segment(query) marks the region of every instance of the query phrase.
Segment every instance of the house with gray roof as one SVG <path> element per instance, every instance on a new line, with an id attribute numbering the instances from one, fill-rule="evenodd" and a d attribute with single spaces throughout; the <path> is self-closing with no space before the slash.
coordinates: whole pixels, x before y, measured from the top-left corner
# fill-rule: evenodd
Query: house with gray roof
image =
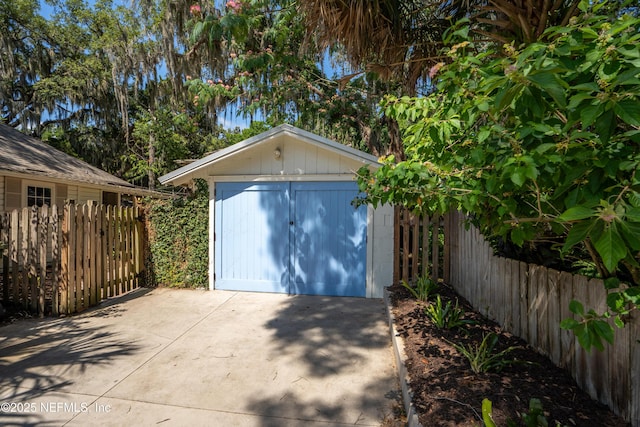
<path id="1" fill-rule="evenodd" d="M 123 195 L 144 195 L 148 192 L 66 153 L 60 151 L 36 138 L 28 136 L 0 122 L 0 213 L 35 205 L 41 206 L 45 204 L 63 206 L 67 201 L 82 204 L 91 203 L 117 205 L 121 203 Z"/>

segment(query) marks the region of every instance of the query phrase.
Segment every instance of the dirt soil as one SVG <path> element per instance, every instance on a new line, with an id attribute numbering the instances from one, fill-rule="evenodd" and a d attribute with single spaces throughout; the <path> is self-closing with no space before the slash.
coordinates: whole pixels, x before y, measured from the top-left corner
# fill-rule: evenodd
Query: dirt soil
<path id="1" fill-rule="evenodd" d="M 464 318 L 474 323 L 453 330 L 437 329 L 424 313 L 424 304 L 417 301 L 400 284 L 390 288 L 394 316 L 398 334 L 403 338 L 407 357 L 406 366 L 409 373 L 414 405 L 423 426 L 482 426 L 481 407 L 483 398 L 491 399 L 493 406 L 493 418 L 498 426 L 506 426 L 510 420 L 517 425 L 526 425 L 522 417 L 529 412 L 529 401 L 534 398 L 541 400 L 545 418 L 550 426 L 624 426 L 628 425 L 604 406 L 596 402 L 580 389 L 566 371 L 557 367 L 546 357 L 538 353 L 522 340 L 502 331 L 498 325 L 475 312 L 468 303 L 448 286 L 441 285 L 439 291 L 443 301 L 458 299 L 461 308 L 465 310 Z M 451 343 L 479 345 L 483 336 L 490 332 L 500 334 L 495 352 L 514 346 L 519 348 L 508 353 L 507 359 L 518 360 L 513 364 L 509 364 L 498 373 L 493 372 L 474 374 L 468 361 Z"/>

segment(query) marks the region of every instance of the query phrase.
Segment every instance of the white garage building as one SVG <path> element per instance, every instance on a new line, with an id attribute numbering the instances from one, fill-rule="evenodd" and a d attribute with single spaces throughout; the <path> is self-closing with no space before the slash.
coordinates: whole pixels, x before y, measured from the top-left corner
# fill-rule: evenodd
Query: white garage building
<path id="1" fill-rule="evenodd" d="M 365 164 L 374 169 L 379 166 L 376 157 L 289 125 L 283 125 L 219 151 L 161 177 L 162 184 L 187 185 L 195 178 L 205 179 L 209 185 L 210 202 L 209 227 L 209 281 L 211 289 L 239 290 L 283 293 L 381 298 L 384 287 L 391 284 L 393 265 L 393 207 L 385 206 L 374 209 L 369 206 L 353 207 L 352 200 L 359 194 L 354 173 Z"/>

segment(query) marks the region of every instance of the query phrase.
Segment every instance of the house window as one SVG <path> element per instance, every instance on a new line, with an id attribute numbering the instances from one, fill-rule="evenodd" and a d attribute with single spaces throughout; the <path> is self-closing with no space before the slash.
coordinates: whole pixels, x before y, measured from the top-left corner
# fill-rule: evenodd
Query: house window
<path id="1" fill-rule="evenodd" d="M 27 186 L 27 206 L 30 207 L 35 205 L 39 207 L 45 205 L 52 206 L 52 189 L 48 187 L 31 186 Z"/>

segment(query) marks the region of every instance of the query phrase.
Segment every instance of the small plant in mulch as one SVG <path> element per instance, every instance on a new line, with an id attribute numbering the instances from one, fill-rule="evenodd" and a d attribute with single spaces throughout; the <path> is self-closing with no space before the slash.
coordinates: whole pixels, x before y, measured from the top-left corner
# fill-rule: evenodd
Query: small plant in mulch
<path id="1" fill-rule="evenodd" d="M 507 366 L 519 362 L 513 358 L 509 358 L 508 354 L 521 347 L 516 346 L 512 346 L 498 352 L 494 352 L 495 347 L 500 337 L 495 333 L 491 332 L 484 335 L 480 344 L 470 344 L 466 346 L 462 344 L 450 343 L 469 361 L 472 371 L 477 374 L 487 372 L 499 372 Z"/>
<path id="2" fill-rule="evenodd" d="M 425 307 L 424 311 L 427 316 L 436 327 L 440 329 L 449 329 L 461 327 L 470 324 L 471 321 L 464 318 L 465 311 L 460 307 L 457 298 L 455 301 L 455 306 L 451 301 L 447 301 L 444 305 L 441 297 L 438 293 L 434 302 Z"/>
<path id="3" fill-rule="evenodd" d="M 419 301 L 424 302 L 428 301 L 431 296 L 438 290 L 438 286 L 437 282 L 426 276 L 423 276 L 416 279 L 415 283 L 410 284 L 403 280 L 401 284 L 405 289 L 409 291 L 414 298 Z"/>
<path id="4" fill-rule="evenodd" d="M 402 339 L 407 359 L 406 365 L 413 394 L 412 400 L 421 423 L 426 426 L 476 427 L 484 423 L 480 412 L 482 400 L 486 398 L 493 403 L 492 418 L 497 426 L 509 426 L 510 419 L 520 426 L 545 426 L 530 405 L 534 398 L 545 404 L 543 415 L 548 421 L 548 426 L 587 426 L 628 427 L 626 423 L 602 405 L 592 400 L 586 393 L 579 389 L 567 372 L 557 367 L 546 357 L 538 353 L 523 341 L 504 331 L 496 324 L 474 310 L 465 299 L 444 283 L 439 284 L 437 294 L 441 296 L 443 311 L 447 301 L 451 301 L 451 307 L 455 307 L 455 300 L 465 312 L 464 318 L 472 321 L 461 328 L 441 329 L 428 317 L 426 306 L 431 303 L 437 311 L 437 297 L 432 294 L 428 303 L 419 302 L 411 292 L 399 283 L 390 288 L 396 327 Z M 470 356 L 478 346 L 477 364 L 483 366 L 497 365 L 484 373 L 472 372 L 470 361 L 451 342 L 469 350 Z"/>
<path id="5" fill-rule="evenodd" d="M 521 415 L 523 416 L 520 424 L 512 419 L 508 419 L 506 423 L 507 427 L 517 427 L 521 425 L 528 427 L 548 427 L 549 423 L 544 413 L 542 404 L 540 400 L 532 397 L 529 402 L 529 411 Z M 497 424 L 494 422 L 492 414 L 493 410 L 491 401 L 485 398 L 482 402 L 482 418 L 485 427 L 497 427 Z M 566 425 L 562 425 L 558 422 L 556 422 L 554 427 L 566 427 Z"/>

